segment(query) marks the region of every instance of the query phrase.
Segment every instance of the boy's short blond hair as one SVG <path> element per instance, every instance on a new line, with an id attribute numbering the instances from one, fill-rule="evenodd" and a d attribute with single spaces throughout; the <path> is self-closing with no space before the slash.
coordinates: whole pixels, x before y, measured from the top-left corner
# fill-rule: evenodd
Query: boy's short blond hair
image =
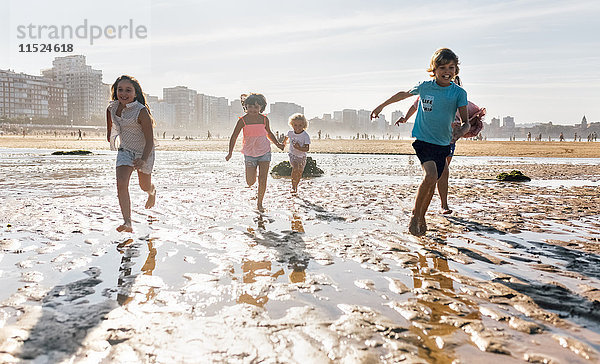
<path id="1" fill-rule="evenodd" d="M 299 120 L 303 122 L 303 130 L 306 130 L 308 126 L 308 122 L 303 114 L 299 113 L 297 113 L 290 116 L 288 124 L 291 126 L 292 126 L 292 121 Z"/>

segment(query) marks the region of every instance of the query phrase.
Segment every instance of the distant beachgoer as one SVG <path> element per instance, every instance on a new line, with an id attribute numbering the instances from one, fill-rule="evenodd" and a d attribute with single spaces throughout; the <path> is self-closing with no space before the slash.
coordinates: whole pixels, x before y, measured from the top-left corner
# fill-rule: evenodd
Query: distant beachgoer
<path id="1" fill-rule="evenodd" d="M 577 134 L 575 131 L 574 136 L 574 140 L 576 143 L 577 139 Z"/>
<path id="2" fill-rule="evenodd" d="M 561 132 L 559 136 L 559 140 L 560 142 L 565 141 L 565 139 L 563 133 Z"/>
<path id="3" fill-rule="evenodd" d="M 453 157 L 456 146 L 456 142 L 455 143 L 450 144 L 450 154 L 446 157 L 447 167 L 437 182 L 437 187 L 441 203 L 442 214 L 449 214 L 453 212 L 449 207 L 447 198 L 448 194 L 449 166 Z M 466 135 L 477 136 L 481 130 L 483 123 L 483 118 L 486 112 L 486 108 L 481 108 L 468 100 L 468 105 L 469 121 L 471 125 L 471 129 Z M 406 123 L 415 112 L 417 111 L 420 98 L 416 99 L 407 112 L 405 116 L 400 117 L 395 124 L 397 127 L 401 123 Z M 457 112 L 452 128 L 460 126 L 460 116 Z M 460 86 L 461 86 L 460 78 L 456 75 L 454 82 Z"/>
<path id="4" fill-rule="evenodd" d="M 107 139 L 111 144 L 111 149 L 118 149 L 116 164 L 116 177 L 118 197 L 124 222 L 116 230 L 120 232 L 132 232 L 130 197 L 128 188 L 131 175 L 137 169 L 139 187 L 149 195 L 145 205 L 147 209 L 154 207 L 156 195 L 156 189 L 152 182 L 152 173 L 155 157 L 155 153 L 153 133 L 154 121 L 151 115 L 139 82 L 134 77 L 123 75 L 115 81 L 111 88 L 112 100 L 107 110 Z"/>
<path id="5" fill-rule="evenodd" d="M 225 158 L 228 162 L 232 156 L 233 150 L 240 132 L 243 131 L 243 146 L 241 151 L 244 155 L 246 180 L 249 188 L 256 182 L 257 176 L 257 166 L 258 168 L 258 184 L 257 207 L 259 211 L 263 211 L 263 200 L 266 190 L 267 180 L 271 158 L 271 146 L 269 140 L 282 150 L 284 149 L 284 145 L 280 143 L 270 129 L 269 124 L 269 120 L 263 113 L 267 105 L 266 98 L 261 94 L 252 93 L 249 95 L 241 94 L 241 100 L 245 115 L 240 117 L 232 133 L 229 144 L 229 152 Z"/>
<path id="6" fill-rule="evenodd" d="M 287 135 L 283 141 L 284 147 L 288 139 L 290 141 L 289 152 L 289 159 L 292 170 L 291 175 L 292 189 L 292 193 L 297 193 L 297 188 L 302 176 L 306 163 L 307 158 L 306 154 L 309 150 L 310 146 L 310 138 L 306 130 L 308 123 L 304 115 L 298 113 L 289 117 L 289 124 L 293 130 L 288 131 Z"/>
<path id="7" fill-rule="evenodd" d="M 459 71 L 459 60 L 455 53 L 447 48 L 441 48 L 434 53 L 427 71 L 432 73 L 433 80 L 421 82 L 408 91 L 401 91 L 391 97 L 372 111 L 371 119 L 377 118 L 385 106 L 402 100 L 417 94 L 420 98 L 419 106 L 412 134 L 416 139 L 413 145 L 424 172 L 424 177 L 418 189 L 409 225 L 409 232 L 414 235 L 421 236 L 425 234 L 427 230 L 425 216 L 435 189 L 436 184 L 444 172 L 448 168 L 446 158 L 450 153 L 450 145 L 470 130 L 470 124 L 468 120 L 467 97 L 466 91 L 453 82 Z M 458 109 L 462 123 L 458 128 L 451 127 Z"/>
<path id="8" fill-rule="evenodd" d="M 527 141 L 531 141 L 532 134 L 530 133 L 532 132 L 528 132 L 527 135 Z"/>
<path id="9" fill-rule="evenodd" d="M 78 129 L 78 140 L 82 140 L 82 134 L 81 129 Z"/>

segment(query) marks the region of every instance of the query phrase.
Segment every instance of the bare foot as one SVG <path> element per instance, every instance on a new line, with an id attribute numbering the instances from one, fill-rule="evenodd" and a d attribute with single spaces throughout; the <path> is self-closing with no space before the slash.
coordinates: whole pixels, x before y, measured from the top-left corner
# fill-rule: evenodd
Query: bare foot
<path id="1" fill-rule="evenodd" d="M 416 236 L 420 236 L 419 223 L 419 221 L 417 217 L 413 215 L 410 220 L 408 229 L 411 234 Z"/>
<path id="2" fill-rule="evenodd" d="M 447 207 L 442 207 L 442 212 L 440 212 L 444 215 L 447 215 L 452 213 L 453 211 Z"/>
<path id="3" fill-rule="evenodd" d="M 145 203 L 145 208 L 148 209 L 152 208 L 155 204 L 156 194 L 156 189 L 153 184 L 151 192 L 148 194 L 148 198 L 146 204 Z"/>
<path id="4" fill-rule="evenodd" d="M 427 228 L 426 222 L 424 219 L 420 221 L 419 222 L 418 226 L 420 234 L 419 236 L 425 235 Z"/>
<path id="5" fill-rule="evenodd" d="M 115 229 L 119 232 L 129 232 L 129 233 L 133 232 L 132 226 L 131 222 L 127 222 L 127 221 Z"/>
<path id="6" fill-rule="evenodd" d="M 261 205 L 263 204 L 257 204 L 257 208 L 259 212 L 264 212 L 265 210 L 263 206 Z"/>

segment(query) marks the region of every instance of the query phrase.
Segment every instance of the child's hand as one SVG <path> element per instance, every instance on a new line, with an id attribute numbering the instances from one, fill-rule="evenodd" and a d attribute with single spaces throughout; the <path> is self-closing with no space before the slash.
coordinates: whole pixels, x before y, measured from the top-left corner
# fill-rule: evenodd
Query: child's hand
<path id="1" fill-rule="evenodd" d="M 382 108 L 381 105 L 374 109 L 370 115 L 370 118 L 371 120 L 377 118 L 379 114 L 380 114 L 383 109 L 383 106 Z"/>
<path id="2" fill-rule="evenodd" d="M 294 148 L 299 149 L 302 147 L 299 143 L 300 142 L 294 142 L 293 144 Z"/>
<path id="3" fill-rule="evenodd" d="M 404 123 L 408 122 L 407 121 L 405 117 L 404 116 L 400 117 L 396 122 L 395 125 L 398 126 L 400 125 L 398 124 Z"/>
<path id="4" fill-rule="evenodd" d="M 143 168 L 146 163 L 147 162 L 142 159 L 138 158 L 133 161 L 134 166 L 135 167 L 133 168 L 137 170 Z"/>
<path id="5" fill-rule="evenodd" d="M 232 155 L 232 153 L 228 153 L 226 157 L 225 158 L 226 161 L 229 161 L 231 159 Z"/>

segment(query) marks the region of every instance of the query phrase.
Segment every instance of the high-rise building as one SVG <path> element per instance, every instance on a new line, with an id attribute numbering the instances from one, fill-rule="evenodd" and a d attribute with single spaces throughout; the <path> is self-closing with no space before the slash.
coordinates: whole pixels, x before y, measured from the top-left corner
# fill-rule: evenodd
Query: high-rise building
<path id="1" fill-rule="evenodd" d="M 92 121 L 104 120 L 109 99 L 107 98 L 106 85 L 102 81 L 102 71 L 93 69 L 88 65 L 86 65 L 86 58 L 82 55 L 71 55 L 73 56 L 58 57 L 54 59 L 52 68 L 42 71 L 44 77 L 63 84 L 65 88 L 67 103 L 67 118 L 77 123 L 81 122 L 88 123 Z"/>
<path id="2" fill-rule="evenodd" d="M 510 116 L 507 116 L 503 118 L 503 127 L 509 129 L 514 129 L 515 127 L 515 125 L 514 118 Z"/>
<path id="3" fill-rule="evenodd" d="M 342 110 L 342 119 L 343 127 L 348 130 L 357 131 L 358 129 L 358 118 L 357 111 L 353 109 L 346 109 Z"/>
<path id="4" fill-rule="evenodd" d="M 493 117 L 491 120 L 490 124 L 490 128 L 495 129 L 499 129 L 500 127 L 500 119 L 496 117 Z"/>
<path id="5" fill-rule="evenodd" d="M 150 109 L 151 114 L 155 122 L 157 127 L 164 129 L 171 129 L 175 128 L 176 123 L 176 119 L 175 106 L 166 102 L 162 100 L 160 100 L 157 96 L 145 95 L 146 102 Z"/>
<path id="6" fill-rule="evenodd" d="M 230 102 L 230 128 L 232 128 L 236 125 L 238 118 L 243 116 L 244 115 L 244 111 L 240 99 L 235 99 Z"/>
<path id="7" fill-rule="evenodd" d="M 66 100 L 63 84 L 38 76 L 29 75 L 22 73 L 16 73 L 10 70 L 0 70 L 0 115 L 9 118 L 50 118 L 60 121 L 64 121 L 66 116 Z"/>
<path id="8" fill-rule="evenodd" d="M 399 119 L 404 116 L 404 114 L 403 112 L 398 110 L 399 111 L 396 111 L 392 112 L 391 117 L 391 123 L 394 123 Z"/>
<path id="9" fill-rule="evenodd" d="M 197 100 L 198 120 L 201 128 L 211 131 L 222 131 L 230 128 L 230 109 L 229 100 L 224 97 L 219 97 L 202 94 L 197 94 Z"/>
<path id="10" fill-rule="evenodd" d="M 358 130 L 361 132 L 368 132 L 370 129 L 371 122 L 370 120 L 370 116 L 371 112 L 369 110 L 361 109 L 357 111 L 358 121 Z"/>
<path id="11" fill-rule="evenodd" d="M 168 103 L 174 105 L 175 109 L 175 127 L 178 128 L 201 129 L 201 125 L 199 125 L 197 103 L 197 91 L 183 86 L 178 86 L 170 88 L 163 88 L 163 100 Z"/>
<path id="12" fill-rule="evenodd" d="M 268 115 L 270 122 L 271 128 L 275 133 L 275 130 L 284 131 L 289 129 L 288 120 L 290 116 L 296 113 L 300 113 L 304 114 L 304 107 L 301 106 L 294 103 L 284 102 L 276 102 L 270 105 L 270 111 Z"/>

